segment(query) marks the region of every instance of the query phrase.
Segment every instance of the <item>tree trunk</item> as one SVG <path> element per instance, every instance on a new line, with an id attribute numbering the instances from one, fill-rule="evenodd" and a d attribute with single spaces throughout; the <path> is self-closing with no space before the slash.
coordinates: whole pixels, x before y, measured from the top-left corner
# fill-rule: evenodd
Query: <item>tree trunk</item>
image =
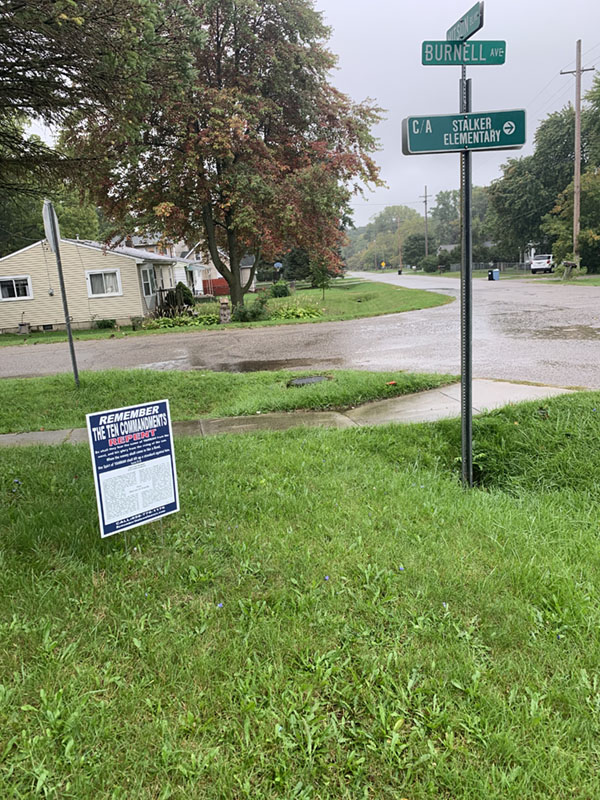
<path id="1" fill-rule="evenodd" d="M 229 285 L 232 307 L 241 306 L 244 304 L 244 294 L 241 282 L 241 272 L 239 264 L 235 265 L 230 265 L 230 277 L 226 278 Z"/>
<path id="2" fill-rule="evenodd" d="M 233 308 L 244 305 L 244 288 L 242 285 L 242 274 L 239 263 L 233 263 L 230 259 L 229 266 L 229 275 L 224 276 L 229 284 L 229 294 L 231 298 L 231 304 Z"/>

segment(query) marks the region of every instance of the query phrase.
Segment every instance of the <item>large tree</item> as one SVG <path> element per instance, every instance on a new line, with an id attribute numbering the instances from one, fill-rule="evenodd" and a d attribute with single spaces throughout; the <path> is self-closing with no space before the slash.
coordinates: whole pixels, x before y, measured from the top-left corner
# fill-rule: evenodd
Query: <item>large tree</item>
<path id="1" fill-rule="evenodd" d="M 104 109 L 105 114 L 119 116 L 126 106 L 130 114 L 145 104 L 147 92 L 155 90 L 157 75 L 179 75 L 186 67 L 186 53 L 177 44 L 178 35 L 186 23 L 184 1 L 170 0 L 161 4 L 154 0 L 1 0 L 0 5 L 0 189 L 1 193 L 26 194 L 38 190 L 44 181 L 53 182 L 56 177 L 78 168 L 79 163 L 38 139 L 26 136 L 23 124 L 28 120 L 41 120 L 50 125 L 58 125 L 74 110 Z"/>
<path id="2" fill-rule="evenodd" d="M 600 173 L 595 169 L 590 169 L 581 176 L 580 211 L 580 232 L 579 239 L 581 263 L 591 273 L 600 273 Z M 558 198 L 556 205 L 550 214 L 545 217 L 542 227 L 554 241 L 553 250 L 554 259 L 558 262 L 565 258 L 572 258 L 573 240 L 573 200 L 574 194 L 573 181 Z"/>
<path id="3" fill-rule="evenodd" d="M 445 245 L 452 244 L 458 244 L 460 241 L 460 194 L 459 190 L 449 190 L 447 191 L 441 191 L 436 195 L 435 204 L 431 210 L 431 219 L 440 243 Z"/>
<path id="4" fill-rule="evenodd" d="M 531 244 L 545 251 L 551 247 L 547 226 L 542 225 L 543 218 L 553 209 L 558 197 L 573 179 L 574 167 L 574 109 L 569 105 L 560 111 L 550 114 L 539 126 L 535 135 L 535 151 L 533 155 L 508 161 L 503 167 L 503 176 L 492 183 L 489 190 L 491 207 L 490 220 L 495 238 L 504 248 L 515 254 L 522 252 Z M 589 111 L 585 109 L 582 140 L 582 170 L 589 161 L 591 128 Z"/>
<path id="5" fill-rule="evenodd" d="M 432 230 L 440 244 L 452 244 L 459 245 L 461 240 L 461 232 L 460 217 L 461 213 L 460 200 L 460 191 L 456 189 L 437 193 L 435 200 L 435 205 L 431 210 Z M 489 201 L 488 187 L 473 186 L 472 191 L 472 237 L 474 246 L 481 247 L 490 237 L 490 232 L 487 222 L 487 216 Z"/>
<path id="6" fill-rule="evenodd" d="M 19 195 L 15 197 L 10 195 L 0 195 L 0 258 L 45 237 L 42 215 L 42 199 L 36 193 Z M 56 186 L 54 192 L 47 192 L 53 201 L 59 224 L 61 236 L 68 238 L 97 239 L 99 235 L 99 218 L 94 206 L 86 201 L 79 192 L 64 186 Z"/>
<path id="7" fill-rule="evenodd" d="M 588 109 L 583 121 L 589 156 L 589 165 L 596 167 L 600 167 L 600 75 L 596 74 L 591 88 L 586 96 L 586 100 L 589 104 Z"/>
<path id="8" fill-rule="evenodd" d="M 241 304 L 251 282 L 241 283 L 240 261 L 247 252 L 269 260 L 297 245 L 330 263 L 337 261 L 343 234 L 340 224 L 352 192 L 363 182 L 378 182 L 378 172 L 370 155 L 376 144 L 369 130 L 379 113 L 370 103 L 355 104 L 329 84 L 329 74 L 336 61 L 325 45 L 328 30 L 309 0 L 187 0 L 194 22 L 192 33 L 200 29 L 204 38 L 185 36 L 181 46 L 192 55 L 197 78 L 174 93 L 162 88 L 146 99 L 145 111 L 130 118 L 135 124 L 89 110 L 72 118 L 64 139 L 78 156 L 97 159 L 90 182 L 109 215 L 155 229 L 159 225 L 168 236 L 199 242 L 228 283 L 233 304 Z"/>

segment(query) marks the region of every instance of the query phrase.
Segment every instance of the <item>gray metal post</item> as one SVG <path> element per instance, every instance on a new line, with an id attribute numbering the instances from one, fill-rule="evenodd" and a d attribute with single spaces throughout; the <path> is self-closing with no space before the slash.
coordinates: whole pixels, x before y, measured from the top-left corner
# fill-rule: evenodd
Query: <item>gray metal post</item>
<path id="1" fill-rule="evenodd" d="M 463 484 L 469 487 L 473 487 L 472 436 L 472 240 L 471 223 L 472 191 L 471 152 L 466 150 L 460 154 L 461 176 L 461 214 L 462 250 L 461 279 L 461 408 L 462 478 Z M 467 113 L 471 111 L 471 81 L 466 79 L 466 67 L 463 65 L 460 86 L 460 113 Z"/>
<path id="2" fill-rule="evenodd" d="M 50 204 L 50 212 L 49 219 L 56 248 L 56 257 L 61 294 L 69 345 L 75 384 L 79 388 L 79 378 L 71 327 L 65 286 L 62 267 L 59 238 L 55 223 L 54 212 L 52 208 L 52 204 Z"/>

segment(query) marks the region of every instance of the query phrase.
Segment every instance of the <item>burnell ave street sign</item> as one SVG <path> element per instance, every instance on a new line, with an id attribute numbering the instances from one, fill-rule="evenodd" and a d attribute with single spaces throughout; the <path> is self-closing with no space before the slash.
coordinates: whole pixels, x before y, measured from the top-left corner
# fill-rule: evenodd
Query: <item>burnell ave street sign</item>
<path id="1" fill-rule="evenodd" d="M 525 110 L 508 110 L 507 111 L 466 113 L 451 115 L 436 115 L 405 118 L 402 124 L 402 148 L 405 155 L 429 153 L 458 152 L 477 150 L 519 149 L 526 142 Z"/>
<path id="2" fill-rule="evenodd" d="M 488 41 L 474 40 L 465 42 L 431 41 L 423 41 L 422 46 L 422 65 L 429 65 L 474 66 L 483 65 L 501 65 L 505 63 L 506 51 L 506 41 Z"/>

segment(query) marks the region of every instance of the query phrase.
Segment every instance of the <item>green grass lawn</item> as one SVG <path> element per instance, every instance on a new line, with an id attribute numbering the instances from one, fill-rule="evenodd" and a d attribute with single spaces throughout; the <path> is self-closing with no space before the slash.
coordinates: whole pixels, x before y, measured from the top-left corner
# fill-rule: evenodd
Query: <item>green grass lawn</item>
<path id="1" fill-rule="evenodd" d="M 350 319 L 433 307 L 452 302 L 454 298 L 422 290 L 410 289 L 383 284 L 358 281 L 346 283 L 337 283 L 325 292 L 325 300 L 323 304 L 321 290 L 310 289 L 297 292 L 296 296 L 300 301 L 305 300 L 316 303 L 324 311 L 321 320 L 335 320 Z"/>
<path id="2" fill-rule="evenodd" d="M 0 501 L 2 505 L 0 643 L 0 796 L 10 798 L 237 800 L 303 799 L 526 800 L 599 797 L 600 677 L 600 550 L 598 546 L 600 393 L 560 397 L 545 403 L 511 407 L 474 421 L 478 489 L 466 491 L 459 484 L 460 422 L 338 431 L 326 430 L 178 440 L 176 446 L 182 511 L 160 522 L 100 541 L 88 447 L 15 448 L 0 452 Z"/>
<path id="3" fill-rule="evenodd" d="M 550 278 L 546 277 L 545 283 L 558 283 L 562 285 L 579 285 L 600 286 L 600 275 L 596 274 L 592 274 L 573 278 L 567 281 L 563 281 L 560 277 Z"/>
<path id="4" fill-rule="evenodd" d="M 324 301 L 321 289 L 301 289 L 288 298 L 276 299 L 269 301 L 274 308 L 286 304 L 295 304 L 313 306 L 319 309 L 320 316 L 306 319 L 276 319 L 247 323 L 229 323 L 228 327 L 240 328 L 261 326 L 347 320 L 434 307 L 453 301 L 452 297 L 415 289 L 409 289 L 349 279 L 345 282 L 339 279 L 326 291 Z M 212 329 L 195 326 L 188 328 L 182 327 L 153 330 L 132 330 L 129 326 L 116 330 L 95 329 L 73 331 L 73 340 L 99 339 L 158 334 L 192 332 Z M 63 331 L 34 332 L 26 336 L 17 334 L 0 334 L 0 345 L 29 345 L 67 341 L 67 334 Z M 198 306 L 200 312 L 210 310 L 212 303 Z M 255 297 L 246 295 L 246 304 L 253 304 Z M 218 312 L 218 306 L 214 303 L 214 310 Z"/>
<path id="5" fill-rule="evenodd" d="M 591 274 L 593 275 L 588 275 L 580 277 L 574 279 L 573 282 L 578 284 L 580 283 L 588 285 L 596 286 L 600 286 L 600 275 L 596 274 Z"/>
<path id="6" fill-rule="evenodd" d="M 72 376 L 68 374 L 37 378 L 0 380 L 0 433 L 44 429 L 48 430 L 85 426 L 85 415 L 92 412 L 166 398 L 170 400 L 172 419 L 177 420 L 244 415 L 275 411 L 344 409 L 374 400 L 384 399 L 437 387 L 455 381 L 457 376 L 390 372 L 370 372 L 354 370 L 322 371 L 281 371 L 240 374 L 209 372 L 165 372 L 139 369 L 80 373 L 80 389 L 76 388 Z M 331 380 L 301 387 L 287 387 L 291 379 L 316 374 L 328 376 Z"/>

